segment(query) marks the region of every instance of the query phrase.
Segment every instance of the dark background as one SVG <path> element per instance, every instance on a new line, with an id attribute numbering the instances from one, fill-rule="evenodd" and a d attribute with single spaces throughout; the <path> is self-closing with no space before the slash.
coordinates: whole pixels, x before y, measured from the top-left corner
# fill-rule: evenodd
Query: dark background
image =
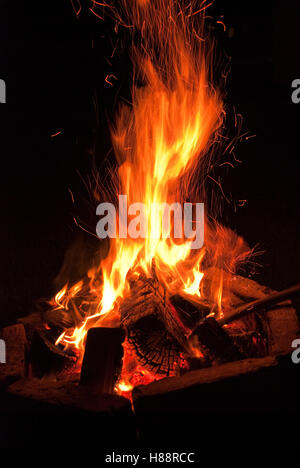
<path id="1" fill-rule="evenodd" d="M 90 174 L 92 162 L 96 161 L 104 180 L 106 160 L 111 159 L 108 123 L 120 98 L 129 96 L 130 65 L 126 47 L 119 47 L 117 54 L 110 58 L 117 39 L 111 23 L 103 23 L 89 12 L 90 1 L 82 1 L 83 8 L 78 20 L 69 1 L 55 0 L 48 2 L 11 2 L 2 0 L 0 20 L 0 77 L 7 83 L 7 104 L 0 104 L 1 198 L 1 241 L 0 326 L 34 310 L 38 299 L 50 297 L 54 291 L 53 280 L 60 268 L 67 248 L 82 231 L 74 223 L 73 216 L 77 216 L 94 233 L 95 227 L 91 221 L 95 207 L 83 182 Z M 257 136 L 238 145 L 235 154 L 242 162 L 234 170 L 224 169 L 222 175 L 224 192 L 233 203 L 224 203 L 223 222 L 234 229 L 246 239 L 250 245 L 265 253 L 257 258 L 256 279 L 278 290 L 299 280 L 299 178 L 298 171 L 300 106 L 291 102 L 291 81 L 300 77 L 300 6 L 298 0 L 253 2 L 249 1 L 217 0 L 211 11 L 216 19 L 221 19 L 228 25 L 225 34 L 221 25 L 215 27 L 220 46 L 231 58 L 231 71 L 227 85 L 227 105 L 243 115 L 243 130 Z M 111 88 L 105 81 L 105 77 L 112 72 L 118 79 Z M 238 199 L 248 201 L 243 207 L 238 207 Z M 73 205 L 68 189 L 72 190 L 75 200 Z M 86 234 L 87 242 L 94 242 L 93 237 Z"/>

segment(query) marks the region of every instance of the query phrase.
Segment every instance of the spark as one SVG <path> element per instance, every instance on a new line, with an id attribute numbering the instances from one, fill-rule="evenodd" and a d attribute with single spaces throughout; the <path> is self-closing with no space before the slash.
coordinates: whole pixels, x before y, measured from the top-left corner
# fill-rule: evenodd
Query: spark
<path id="1" fill-rule="evenodd" d="M 225 33 L 226 29 L 226 26 L 223 21 L 219 21 L 221 20 L 217 21 L 216 22 L 216 23 L 221 24 L 223 26 L 224 30 Z"/>
<path id="2" fill-rule="evenodd" d="M 68 191 L 70 194 L 72 201 L 73 205 L 75 203 L 73 194 L 70 188 L 68 188 Z M 74 219 L 75 221 L 75 218 Z"/>
<path id="3" fill-rule="evenodd" d="M 114 58 L 113 57 L 116 51 L 119 40 L 118 38 L 117 41 L 112 53 L 110 58 Z"/>
<path id="4" fill-rule="evenodd" d="M 224 198 L 227 202 L 228 203 L 230 203 L 223 190 L 223 188 L 220 182 L 221 181 L 216 181 L 214 178 L 209 175 L 208 176 L 212 181 L 216 183 L 220 189 L 222 194 Z"/>
<path id="5" fill-rule="evenodd" d="M 82 8 L 81 4 L 79 0 L 76 0 L 77 5 L 77 9 L 76 10 L 75 2 L 72 0 L 70 0 L 72 7 L 77 17 L 80 15 Z"/>
<path id="6" fill-rule="evenodd" d="M 59 131 L 53 134 L 51 134 L 51 138 L 53 138 L 62 133 L 62 131 Z"/>
<path id="7" fill-rule="evenodd" d="M 115 75 L 111 74 L 110 74 L 106 76 L 105 81 L 107 83 L 111 86 L 113 86 L 113 84 L 110 80 L 111 78 L 115 78 L 113 79 L 117 80 L 117 77 Z"/>
<path id="8" fill-rule="evenodd" d="M 97 235 L 85 228 L 80 224 L 78 222 L 74 216 L 73 219 L 77 227 L 78 227 L 85 232 L 95 237 L 95 238 L 99 239 Z"/>
<path id="9" fill-rule="evenodd" d="M 104 18 L 102 17 L 97 13 L 93 10 L 93 7 L 88 9 L 97 17 L 102 20 L 104 20 Z"/>
<path id="10" fill-rule="evenodd" d="M 191 13 L 192 14 L 187 15 L 187 19 L 188 18 L 192 16 L 195 16 L 200 13 L 206 9 L 207 9 L 215 2 L 212 2 L 207 5 L 204 5 L 203 7 L 199 9 L 195 12 Z"/>
<path id="11" fill-rule="evenodd" d="M 238 203 L 239 201 L 238 205 L 239 207 L 243 207 L 247 202 L 247 200 L 239 200 Z"/>
<path id="12" fill-rule="evenodd" d="M 232 163 L 228 162 L 223 162 L 225 163 L 220 164 L 220 167 L 226 165 L 228 165 L 234 169 L 234 165 Z"/>

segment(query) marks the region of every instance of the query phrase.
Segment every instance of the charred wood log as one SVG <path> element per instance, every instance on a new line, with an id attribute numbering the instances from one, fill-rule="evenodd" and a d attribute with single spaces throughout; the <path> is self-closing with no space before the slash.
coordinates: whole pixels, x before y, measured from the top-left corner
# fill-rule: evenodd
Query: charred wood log
<path id="1" fill-rule="evenodd" d="M 80 384 L 91 387 L 94 391 L 101 393 L 108 393 L 112 394 L 121 370 L 122 365 L 123 349 L 122 344 L 125 338 L 125 333 L 123 329 L 119 328 L 92 328 L 88 331 L 84 357 L 81 371 Z"/>
<path id="2" fill-rule="evenodd" d="M 224 317 L 219 320 L 220 325 L 227 324 L 239 319 L 252 313 L 267 309 L 285 300 L 293 297 L 300 294 L 300 284 L 296 285 L 279 292 L 275 292 L 265 297 L 258 299 L 238 308 L 234 309 Z"/>
<path id="3" fill-rule="evenodd" d="M 157 314 L 152 314 L 141 319 L 132 327 L 127 330 L 128 336 L 128 343 L 134 351 L 141 365 L 142 365 L 151 371 L 161 375 L 172 375 L 179 365 L 180 357 L 179 357 L 182 350 L 180 346 L 164 327 Z"/>
<path id="4" fill-rule="evenodd" d="M 213 361 L 217 361 L 218 363 L 222 363 L 239 360 L 244 358 L 242 353 L 229 335 L 218 323 L 213 317 L 208 317 L 201 321 L 193 333 L 197 338 L 199 342 L 199 346 L 205 355 Z"/>
<path id="5" fill-rule="evenodd" d="M 211 294 L 211 290 L 214 285 L 214 277 L 223 278 L 223 284 L 230 290 L 232 302 L 230 306 L 235 306 L 255 299 L 259 299 L 269 295 L 272 291 L 271 289 L 258 283 L 250 278 L 232 274 L 218 268 L 208 268 L 206 271 L 200 287 L 203 297 L 209 297 Z"/>
<path id="6" fill-rule="evenodd" d="M 191 330 L 195 327 L 196 323 L 210 313 L 210 306 L 206 303 L 195 298 L 187 294 L 182 293 L 177 294 L 170 297 L 170 301 L 171 303 L 179 314 L 182 322 L 185 327 Z"/>
<path id="7" fill-rule="evenodd" d="M 232 310 L 224 317 L 217 319 L 211 316 L 200 321 L 192 335 L 197 337 L 199 341 L 199 346 L 204 349 L 204 353 L 208 349 L 211 355 L 215 357 L 219 362 L 224 362 L 241 359 L 242 355 L 230 337 L 222 327 L 223 326 L 240 319 L 252 313 L 260 311 L 272 306 L 288 298 L 300 294 L 300 286 L 299 284 L 280 292 L 273 293 L 265 297 L 256 300 Z"/>
<path id="8" fill-rule="evenodd" d="M 120 309 L 122 325 L 128 330 L 128 341 L 132 346 L 141 364 L 156 372 L 166 375 L 171 375 L 181 365 L 179 356 L 183 356 L 189 368 L 200 368 L 205 367 L 214 361 L 218 363 L 236 360 L 246 357 L 259 357 L 267 355 L 270 350 L 269 342 L 274 344 L 274 355 L 278 352 L 279 348 L 283 350 L 287 348 L 287 337 L 275 341 L 271 339 L 274 330 L 279 334 L 274 326 L 279 311 L 272 310 L 263 316 L 258 309 L 251 314 L 241 313 L 237 320 L 236 325 L 223 329 L 211 320 L 205 323 L 203 333 L 199 331 L 200 347 L 203 357 L 195 358 L 190 346 L 191 340 L 186 341 L 191 329 L 195 329 L 198 320 L 202 319 L 211 312 L 211 306 L 203 300 L 196 299 L 183 293 L 168 297 L 165 290 L 154 275 L 151 279 L 140 276 L 138 280 L 132 281 L 130 295 L 122 304 Z M 249 303 L 250 299 L 254 298 L 260 301 L 269 296 L 272 291 L 250 279 L 230 275 L 220 270 L 218 274 L 224 276 L 224 281 L 230 289 L 234 304 L 247 309 L 245 302 Z M 284 307 L 283 315 L 287 312 L 287 321 L 291 324 L 285 329 L 298 330 L 298 326 L 295 322 L 295 310 L 287 310 L 290 306 L 290 302 L 286 302 L 279 307 Z M 210 287 L 217 269 L 210 269 L 205 275 L 206 281 L 203 285 L 204 290 Z M 225 312 L 225 318 L 236 309 L 232 307 Z M 201 295 L 205 298 L 205 290 Z M 274 321 L 271 320 L 275 312 Z M 280 342 L 280 347 L 275 345 Z"/>
<path id="9" fill-rule="evenodd" d="M 42 316 L 40 312 L 36 311 L 24 317 L 19 318 L 16 323 L 20 323 L 24 327 L 28 343 L 30 344 L 34 333 L 36 329 L 41 329 L 43 326 Z"/>
<path id="10" fill-rule="evenodd" d="M 255 358 L 261 358 L 268 355 L 268 346 L 267 339 L 266 335 L 257 331 L 246 331 L 228 327 L 227 331 L 229 335 L 233 341 L 235 345 L 240 351 L 244 356 Z"/>
<path id="11" fill-rule="evenodd" d="M 41 378 L 52 373 L 60 373 L 74 366 L 77 360 L 76 356 L 65 352 L 57 346 L 55 345 L 46 329 L 42 328 L 36 328 L 32 336 L 29 352 L 29 360 L 33 376 L 36 377 Z"/>
<path id="12" fill-rule="evenodd" d="M 268 343 L 266 335 L 257 331 L 247 331 L 233 327 L 227 327 L 226 331 L 230 340 L 231 347 L 235 349 L 235 355 L 237 356 L 237 350 L 243 357 L 260 358 L 268 356 Z M 223 362 L 231 361 L 233 359 L 226 359 L 223 353 L 221 360 L 218 360 L 215 353 L 210 352 L 208 348 L 204 349 L 204 346 L 199 346 L 199 342 L 197 337 L 195 337 L 195 343 L 190 342 L 193 350 L 198 350 L 198 355 L 201 348 L 203 354 L 197 357 L 193 356 L 185 356 L 185 359 L 187 366 L 179 370 L 181 375 L 193 370 L 198 370 L 212 366 L 212 361 L 214 360 L 219 364 Z"/>
<path id="13" fill-rule="evenodd" d="M 129 297 L 124 300 L 120 308 L 121 321 L 122 326 L 127 330 L 128 340 L 129 344 L 136 354 L 138 359 L 141 364 L 150 370 L 162 375 L 172 375 L 176 370 L 180 361 L 180 355 L 183 351 L 189 352 L 188 343 L 185 335 L 186 331 L 177 312 L 167 298 L 166 290 L 155 277 L 151 278 L 146 278 L 141 276 L 137 281 L 133 282 Z"/>

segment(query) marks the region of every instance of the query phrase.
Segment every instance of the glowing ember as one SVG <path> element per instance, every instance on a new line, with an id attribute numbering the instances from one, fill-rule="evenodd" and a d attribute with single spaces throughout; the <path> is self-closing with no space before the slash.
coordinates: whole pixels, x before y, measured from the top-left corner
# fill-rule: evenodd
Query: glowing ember
<path id="1" fill-rule="evenodd" d="M 52 303 L 54 309 L 68 311 L 71 302 L 76 316 L 78 326 L 62 333 L 55 344 L 74 347 L 82 352 L 84 348 L 84 339 L 89 328 L 95 326 L 114 326 L 119 320 L 119 303 L 130 294 L 128 275 L 138 278 L 141 273 L 151 278 L 153 265 L 158 279 L 169 294 L 183 293 L 208 301 L 214 313 L 222 314 L 222 305 L 231 291 L 218 271 L 224 269 L 233 273 L 239 263 L 245 260 L 249 252 L 243 240 L 227 229 L 212 221 L 215 213 L 205 213 L 205 246 L 197 251 L 191 249 L 188 241 L 162 237 L 161 217 L 153 208 L 153 204 L 187 202 L 207 202 L 205 183 L 212 163 L 215 148 L 220 137 L 224 115 L 222 98 L 212 82 L 212 68 L 213 52 L 212 43 L 204 33 L 204 15 L 207 2 L 171 2 L 167 0 L 122 0 L 122 12 L 117 12 L 109 4 L 101 3 L 97 12 L 97 2 L 93 2 L 93 13 L 102 18 L 104 14 L 111 14 L 120 26 L 130 26 L 127 32 L 133 36 L 132 59 L 134 68 L 131 105 L 121 105 L 112 132 L 112 140 L 119 170 L 112 176 L 115 195 L 126 194 L 130 204 L 142 202 L 146 205 L 151 234 L 147 239 L 133 239 L 120 236 L 111 240 L 109 254 L 95 269 L 89 271 L 85 279 L 70 287 L 66 285 L 56 295 Z M 136 384 L 147 383 L 160 377 L 141 367 L 136 356 L 125 346 L 123 371 L 115 391 L 126 395 Z M 207 268 L 217 268 L 210 289 L 200 292 Z M 120 222 L 122 234 L 128 228 Z M 201 351 L 196 349 L 193 355 L 201 357 Z M 107 83 L 111 83 L 112 75 L 106 78 Z"/>

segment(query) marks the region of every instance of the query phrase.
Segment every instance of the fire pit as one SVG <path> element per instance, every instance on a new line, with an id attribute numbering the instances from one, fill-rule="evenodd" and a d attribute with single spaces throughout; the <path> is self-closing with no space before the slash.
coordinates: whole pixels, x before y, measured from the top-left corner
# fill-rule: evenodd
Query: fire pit
<path id="1" fill-rule="evenodd" d="M 290 359 L 291 342 L 300 333 L 299 320 L 291 302 L 286 300 L 265 310 L 252 313 L 225 328 L 233 344 L 234 354 L 215 355 L 209 350 L 203 348 L 203 354 L 195 356 L 193 341 L 183 341 L 184 334 L 178 334 L 179 340 L 173 330 L 174 324 L 153 310 L 158 302 L 154 300 L 149 314 L 143 306 L 141 316 L 133 314 L 132 321 L 124 319 L 121 328 L 93 327 L 88 331 L 81 375 L 76 356 L 53 345 L 53 330 L 43 320 L 43 315 L 36 313 L 19 320 L 17 324 L 1 330 L 7 346 L 8 365 L 1 367 L 0 383 L 5 396 L 2 400 L 11 421 L 11 407 L 23 432 L 27 430 L 26 418 L 35 414 L 41 425 L 46 413 L 47 436 L 59 445 L 59 437 L 63 437 L 62 447 L 69 438 L 61 434 L 64 426 L 57 430 L 57 419 L 64 418 L 74 424 L 84 424 L 94 427 L 99 424 L 105 424 L 105 433 L 99 433 L 106 446 L 113 446 L 116 440 L 125 446 L 138 440 L 142 443 L 160 441 L 162 436 L 166 440 L 173 441 L 178 439 L 196 443 L 200 433 L 203 446 L 212 444 L 209 435 L 216 423 L 220 431 L 225 431 L 226 419 L 234 420 L 237 428 L 244 427 L 246 416 L 248 436 L 254 439 L 251 433 L 258 417 L 268 417 L 268 439 L 282 438 L 282 432 L 270 431 L 275 418 L 287 408 L 295 410 L 292 393 L 297 387 L 298 376 L 296 367 Z M 232 276 L 231 281 L 237 304 L 243 301 L 252 304 L 252 299 L 269 299 L 271 291 L 252 280 L 238 276 Z M 185 297 L 172 297 L 174 312 L 173 317 L 187 312 L 182 319 L 186 325 L 203 314 L 198 302 L 190 301 Z M 188 422 L 193 417 L 201 418 L 201 428 L 196 434 Z M 87 445 L 97 443 L 95 434 L 88 430 L 82 442 Z M 33 426 L 29 432 L 36 439 L 39 426 Z M 255 431 L 255 439 L 258 444 L 262 428 Z M 129 385 L 123 380 L 128 376 L 131 380 Z M 25 444 L 24 432 L 19 436 Z M 11 430 L 16 441 L 14 424 Z M 225 434 L 222 442 L 229 443 Z M 149 289 L 153 295 L 151 279 Z M 20 414 L 24 420 L 20 425 Z M 239 435 L 235 434 L 235 439 L 239 441 Z"/>

